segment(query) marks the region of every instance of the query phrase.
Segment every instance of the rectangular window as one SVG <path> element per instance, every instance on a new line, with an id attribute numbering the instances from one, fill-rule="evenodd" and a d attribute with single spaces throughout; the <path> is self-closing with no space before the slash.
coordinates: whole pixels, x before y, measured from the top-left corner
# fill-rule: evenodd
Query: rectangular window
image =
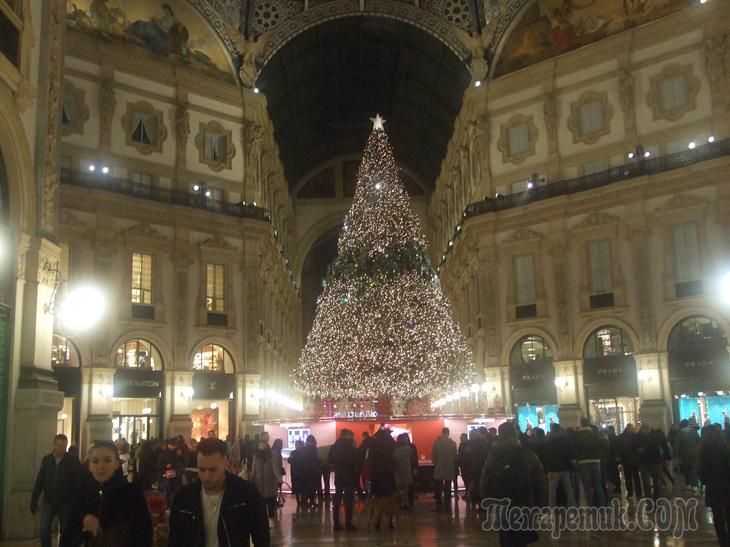
<path id="1" fill-rule="evenodd" d="M 695 223 L 686 223 L 672 226 L 672 235 L 674 251 L 675 267 L 675 281 L 680 282 L 689 281 L 693 281 L 701 278 L 701 268 L 697 227 Z"/>
<path id="2" fill-rule="evenodd" d="M 137 253 L 132 253 L 132 291 L 131 302 L 135 304 L 141 304 L 152 305 L 152 262 L 153 258 L 151 254 Z"/>
<path id="3" fill-rule="evenodd" d="M 517 306 L 528 304 L 535 303 L 535 286 L 534 271 L 533 254 L 515 256 L 514 260 L 516 301 Z"/>
<path id="4" fill-rule="evenodd" d="M 152 116 L 146 116 L 135 111 L 132 115 L 132 141 L 142 144 L 151 145 L 156 142 L 156 119 Z"/>
<path id="5" fill-rule="evenodd" d="M 605 170 L 605 165 L 604 160 L 600 159 L 595 161 L 587 163 L 583 165 L 583 175 L 586 176 L 601 172 Z"/>
<path id="6" fill-rule="evenodd" d="M 582 105 L 580 109 L 580 119 L 581 135 L 585 136 L 603 130 L 604 118 L 602 101 L 594 101 L 589 103 Z"/>
<path id="7" fill-rule="evenodd" d="M 671 111 L 688 106 L 688 100 L 687 81 L 686 76 L 682 74 L 671 76 L 661 81 L 659 88 L 660 96 L 661 111 Z"/>
<path id="8" fill-rule="evenodd" d="M 4 0 L 0 0 L 0 54 L 4 55 L 17 69 L 20 64 L 20 30 L 22 26 L 19 3 L 16 11 L 16 2 L 11 2 L 9 7 L 3 6 Z"/>
<path id="9" fill-rule="evenodd" d="M 227 161 L 227 136 L 214 133 L 205 133 L 205 161 L 222 163 Z"/>
<path id="10" fill-rule="evenodd" d="M 152 185 L 153 181 L 153 175 L 146 173 L 131 171 L 131 169 L 128 173 L 128 179 L 133 182 L 148 185 Z"/>
<path id="11" fill-rule="evenodd" d="M 224 288 L 225 278 L 225 266 L 221 264 L 207 264 L 206 269 L 206 296 L 207 310 L 210 312 L 225 312 L 225 292 Z"/>
<path id="12" fill-rule="evenodd" d="M 589 286 L 589 290 L 591 294 L 611 292 L 613 288 L 612 285 L 612 270 L 610 240 L 606 239 L 588 241 Z"/>
<path id="13" fill-rule="evenodd" d="M 509 151 L 511 156 L 513 156 L 525 153 L 529 151 L 530 145 L 529 129 L 528 124 L 525 123 L 509 128 Z"/>

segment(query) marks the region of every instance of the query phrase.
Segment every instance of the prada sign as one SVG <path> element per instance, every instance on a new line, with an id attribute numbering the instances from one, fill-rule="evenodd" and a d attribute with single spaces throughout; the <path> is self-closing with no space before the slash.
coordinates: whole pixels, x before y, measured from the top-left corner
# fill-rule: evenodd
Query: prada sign
<path id="1" fill-rule="evenodd" d="M 510 366 L 510 380 L 512 390 L 517 390 L 543 388 L 554 388 L 555 373 L 552 360 L 546 359 L 532 361 L 519 365 L 514 365 Z"/>
<path id="2" fill-rule="evenodd" d="M 159 398 L 163 389 L 163 372 L 145 369 L 124 368 L 116 370 L 114 377 L 114 384 L 113 389 L 114 397 L 135 398 Z"/>
<path id="3" fill-rule="evenodd" d="M 213 399 L 217 400 L 230 398 L 230 394 L 236 391 L 235 375 L 217 372 L 201 371 L 196 371 L 193 377 L 193 387 L 194 393 L 193 397 L 196 399 Z"/>
<path id="4" fill-rule="evenodd" d="M 675 379 L 718 377 L 730 377 L 730 359 L 726 348 L 722 346 L 708 345 L 698 345 L 684 348 L 680 351 L 669 352 L 668 361 L 670 378 Z"/>
<path id="5" fill-rule="evenodd" d="M 597 358 L 584 358 L 583 369 L 584 384 L 588 385 L 595 384 L 603 384 L 623 382 L 631 383 L 635 385 L 637 382 L 635 361 L 632 355 L 613 355 Z"/>

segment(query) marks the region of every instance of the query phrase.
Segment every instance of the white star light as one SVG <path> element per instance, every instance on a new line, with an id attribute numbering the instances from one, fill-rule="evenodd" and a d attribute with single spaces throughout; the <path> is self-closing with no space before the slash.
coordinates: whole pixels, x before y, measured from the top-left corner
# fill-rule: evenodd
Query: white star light
<path id="1" fill-rule="evenodd" d="M 387 121 L 378 114 L 377 113 L 375 118 L 370 118 L 370 119 L 373 123 L 373 131 L 378 130 L 384 130 L 384 123 Z"/>

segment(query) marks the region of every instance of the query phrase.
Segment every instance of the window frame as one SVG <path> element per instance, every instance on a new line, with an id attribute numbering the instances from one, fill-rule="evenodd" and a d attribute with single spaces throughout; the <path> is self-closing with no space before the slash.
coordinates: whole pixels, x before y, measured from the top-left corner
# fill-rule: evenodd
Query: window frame
<path id="1" fill-rule="evenodd" d="M 206 311 L 209 313 L 227 313 L 226 296 L 226 266 L 224 263 L 210 262 L 206 262 L 205 267 Z M 222 277 L 220 285 L 220 295 L 219 297 L 216 290 L 218 286 L 218 268 L 222 269 Z M 210 270 L 213 266 L 213 292 L 212 297 L 210 291 Z M 223 306 L 219 309 L 215 304 L 219 303 Z"/>
<path id="2" fill-rule="evenodd" d="M 232 159 L 235 157 L 236 149 L 233 143 L 232 130 L 226 128 L 219 122 L 214 120 L 207 123 L 200 123 L 198 133 L 195 138 L 194 142 L 199 154 L 198 159 L 201 164 L 206 165 L 213 171 L 218 172 L 232 169 Z M 208 135 L 216 135 L 225 139 L 225 144 L 224 157 L 219 161 L 215 161 L 208 159 L 206 154 Z"/>
<path id="3" fill-rule="evenodd" d="M 135 305 L 139 305 L 154 306 L 154 265 L 155 259 L 154 254 L 150 252 L 132 251 L 131 256 L 131 303 Z M 135 256 L 139 256 L 141 260 L 141 269 L 139 273 L 140 277 L 140 286 L 135 288 Z M 149 288 L 143 287 L 144 267 L 145 257 L 149 257 Z M 139 300 L 135 302 L 135 291 L 141 291 L 137 297 Z M 145 297 L 148 296 L 148 302 Z"/>
<path id="4" fill-rule="evenodd" d="M 650 88 L 647 98 L 647 103 L 652 111 L 654 121 L 665 120 L 672 122 L 678 121 L 687 113 L 697 108 L 697 98 L 700 88 L 700 81 L 694 74 L 692 64 L 681 65 L 675 64 L 668 64 L 661 71 L 650 78 Z M 686 83 L 686 88 L 687 100 L 686 104 L 677 106 L 671 109 L 664 108 L 662 96 L 662 87 L 665 82 L 679 76 L 684 76 Z"/>
<path id="5" fill-rule="evenodd" d="M 126 112 L 122 117 L 122 125 L 125 130 L 125 141 L 126 145 L 136 149 L 140 154 L 147 155 L 154 153 L 161 153 L 163 148 L 163 142 L 167 139 L 168 133 L 167 129 L 164 124 L 163 115 L 162 111 L 157 110 L 149 103 L 145 101 L 139 101 L 135 102 L 128 102 Z M 147 143 L 138 141 L 133 138 L 136 127 L 135 118 L 138 116 L 143 120 L 154 120 L 154 135 L 151 135 L 153 142 Z"/>

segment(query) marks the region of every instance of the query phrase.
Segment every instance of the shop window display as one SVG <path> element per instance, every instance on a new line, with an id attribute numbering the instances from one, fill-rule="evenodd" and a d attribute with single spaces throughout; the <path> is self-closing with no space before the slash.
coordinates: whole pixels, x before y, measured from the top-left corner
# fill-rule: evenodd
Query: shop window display
<path id="1" fill-rule="evenodd" d="M 162 362 L 159 351 L 151 342 L 143 339 L 130 339 L 119 347 L 116 352 L 116 366 L 119 368 L 143 368 L 155 370 L 162 370 Z"/>
<path id="2" fill-rule="evenodd" d="M 525 405 L 517 407 L 516 412 L 516 418 L 521 432 L 525 432 L 538 427 L 542 429 L 547 433 L 550 429 L 551 423 L 559 423 L 558 412 L 558 404 L 547 404 L 545 405 Z"/>

